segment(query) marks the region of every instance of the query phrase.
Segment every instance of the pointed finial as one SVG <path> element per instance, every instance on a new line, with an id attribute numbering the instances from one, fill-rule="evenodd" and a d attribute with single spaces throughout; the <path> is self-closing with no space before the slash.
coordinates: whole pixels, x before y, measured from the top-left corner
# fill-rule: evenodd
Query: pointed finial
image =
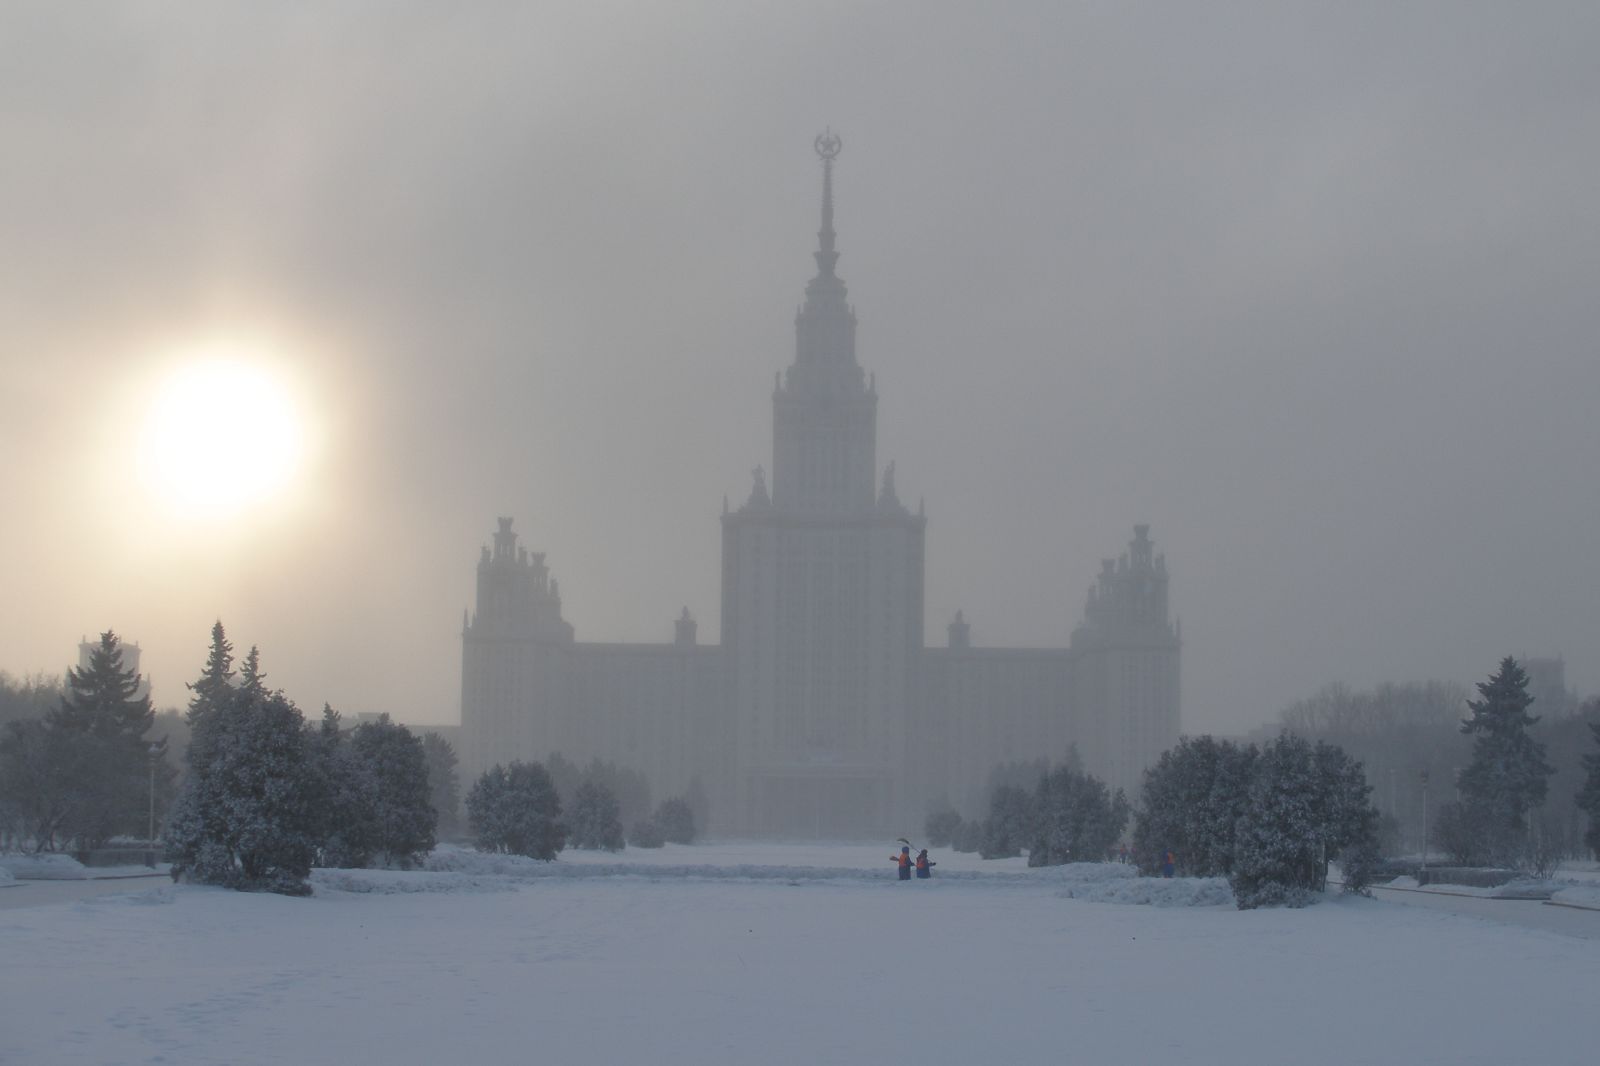
<path id="1" fill-rule="evenodd" d="M 822 274 L 831 275 L 838 258 L 835 248 L 835 233 L 833 227 L 832 171 L 834 162 L 842 148 L 842 139 L 828 128 L 814 139 L 814 150 L 823 163 L 824 171 L 822 209 L 822 223 L 819 232 L 819 251 L 814 254 Z"/>

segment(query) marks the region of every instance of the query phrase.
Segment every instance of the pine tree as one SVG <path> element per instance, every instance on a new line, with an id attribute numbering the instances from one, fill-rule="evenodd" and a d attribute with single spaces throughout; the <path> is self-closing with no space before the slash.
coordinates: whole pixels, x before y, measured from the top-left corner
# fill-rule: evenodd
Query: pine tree
<path id="1" fill-rule="evenodd" d="M 1576 798 L 1577 804 L 1588 815 L 1588 825 L 1584 840 L 1593 854 L 1600 858 L 1600 722 L 1590 722 L 1589 726 L 1597 749 L 1595 753 L 1584 755 L 1582 761 L 1586 773 L 1585 783 Z"/>
<path id="2" fill-rule="evenodd" d="M 589 779 L 579 786 L 569 813 L 569 842 L 578 849 L 618 851 L 625 845 L 619 804 L 616 796 L 606 785 L 597 780 Z"/>
<path id="3" fill-rule="evenodd" d="M 469 822 L 480 850 L 519 854 L 546 861 L 552 860 L 566 844 L 565 828 L 560 819 L 562 809 L 556 789 L 547 770 L 537 762 L 529 764 L 514 761 L 509 766 L 495 765 L 475 782 L 466 799 Z"/>
<path id="4" fill-rule="evenodd" d="M 1545 758 L 1544 746 L 1533 738 L 1528 729 L 1539 719 L 1526 713 L 1534 699 L 1527 693 L 1528 677 L 1512 656 L 1504 658 L 1497 673 L 1477 686 L 1481 699 L 1467 702 L 1472 715 L 1461 725 L 1462 732 L 1475 737 L 1472 761 L 1458 779 L 1465 823 L 1477 828 L 1480 858 L 1490 862 L 1515 865 L 1523 859 L 1527 842 L 1529 813 L 1544 802 L 1552 768 Z"/>

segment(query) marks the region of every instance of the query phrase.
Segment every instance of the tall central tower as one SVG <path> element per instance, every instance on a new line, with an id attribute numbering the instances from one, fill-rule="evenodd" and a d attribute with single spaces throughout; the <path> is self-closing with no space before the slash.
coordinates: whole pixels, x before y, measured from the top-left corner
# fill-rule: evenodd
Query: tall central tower
<path id="1" fill-rule="evenodd" d="M 783 510 L 815 516 L 841 516 L 864 511 L 874 502 L 876 396 L 855 356 L 856 317 L 843 282 L 834 271 L 839 257 L 833 225 L 832 172 L 842 142 L 830 132 L 818 137 L 815 144 L 823 165 L 822 213 L 816 253 L 817 275 L 807 284 L 805 301 L 796 318 L 796 356 L 774 393 L 774 504 Z"/>
<path id="2" fill-rule="evenodd" d="M 909 512 L 897 498 L 891 466 L 878 484 L 875 463 L 876 393 L 855 356 L 856 317 L 837 272 L 832 173 L 842 142 L 829 131 L 813 142 L 824 169 L 817 267 L 796 320 L 796 350 L 774 393 L 773 479 L 770 493 L 759 467 L 748 502 L 723 517 L 723 642 L 737 772 L 732 799 L 742 831 L 779 836 L 845 836 L 889 830 L 913 814 L 906 784 L 910 776 L 910 710 L 923 629 L 924 519 Z"/>

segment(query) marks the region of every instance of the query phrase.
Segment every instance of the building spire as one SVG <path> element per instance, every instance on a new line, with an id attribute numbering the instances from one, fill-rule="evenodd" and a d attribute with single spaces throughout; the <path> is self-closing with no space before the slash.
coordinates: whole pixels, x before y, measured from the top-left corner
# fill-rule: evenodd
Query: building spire
<path id="1" fill-rule="evenodd" d="M 832 276 L 838 256 L 835 246 L 835 232 L 833 226 L 832 170 L 834 161 L 842 148 L 842 139 L 828 128 L 814 139 L 814 149 L 824 165 L 821 222 L 819 233 L 819 249 L 814 255 L 818 264 L 820 274 Z"/>

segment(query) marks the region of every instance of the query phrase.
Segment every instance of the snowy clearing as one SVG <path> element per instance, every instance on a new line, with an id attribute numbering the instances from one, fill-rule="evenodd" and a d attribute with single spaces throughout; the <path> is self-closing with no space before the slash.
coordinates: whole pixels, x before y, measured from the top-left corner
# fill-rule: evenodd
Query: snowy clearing
<path id="1" fill-rule="evenodd" d="M 655 852 L 570 856 L 531 875 L 517 861 L 442 850 L 439 872 L 318 871 L 310 900 L 157 883 L 139 892 L 0 913 L 6 964 L 0 967 L 0 1061 L 25 1063 L 534 1062 L 764 1063 L 881 1062 L 908 1055 L 931 1062 L 1242 1063 L 1587 1063 L 1593 1059 L 1590 1003 L 1600 972 L 1594 941 L 1371 900 L 1337 898 L 1307 909 L 1239 912 L 1230 905 L 1158 907 L 1093 903 L 1067 894 L 1161 889 L 1112 866 L 1029 871 L 1021 865 L 942 856 L 933 881 L 896 882 L 883 848 L 710 844 Z"/>

